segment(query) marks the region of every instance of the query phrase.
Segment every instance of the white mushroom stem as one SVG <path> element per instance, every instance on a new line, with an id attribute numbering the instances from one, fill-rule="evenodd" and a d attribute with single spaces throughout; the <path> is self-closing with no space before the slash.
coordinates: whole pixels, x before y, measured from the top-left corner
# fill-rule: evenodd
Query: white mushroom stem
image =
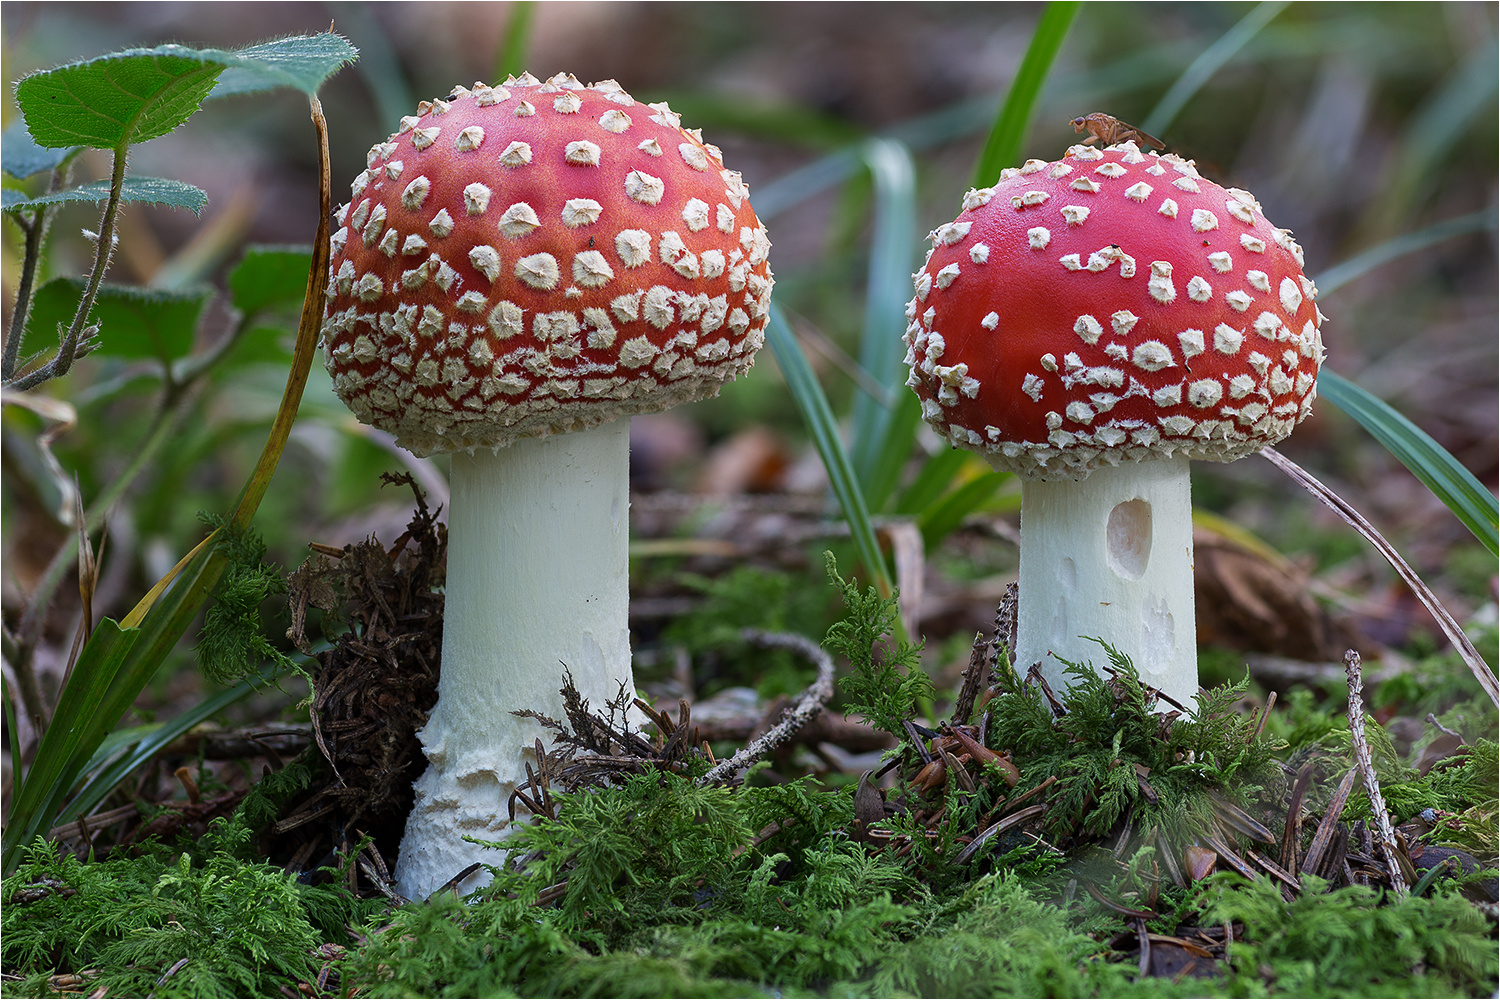
<path id="1" fill-rule="evenodd" d="M 396 870 L 397 890 L 407 898 L 422 899 L 477 860 L 496 865 L 502 857 L 462 838 L 502 839 L 510 793 L 526 780 L 525 766 L 537 738 L 552 739 L 536 721 L 510 714 L 528 708 L 555 719 L 565 719 L 560 693 L 565 665 L 579 690 L 596 710 L 618 695 L 621 682 L 633 693 L 628 628 L 628 481 L 629 421 L 621 419 L 587 431 L 521 440 L 494 453 L 452 456 L 444 638 L 438 702 L 420 736 L 430 767 L 415 784 L 416 800 L 408 820 Z M 481 874 L 463 882 L 465 892 L 489 880 Z"/>
<path id="2" fill-rule="evenodd" d="M 1143 681 L 1191 709 L 1198 689 L 1193 578 L 1192 526 L 1188 459 L 1181 457 L 1100 467 L 1080 481 L 1024 481 L 1015 662 L 1021 674 L 1040 661 L 1043 678 L 1059 693 L 1070 684 L 1062 662 L 1107 664 L 1106 650 L 1092 639 L 1102 639 L 1130 657 Z"/>

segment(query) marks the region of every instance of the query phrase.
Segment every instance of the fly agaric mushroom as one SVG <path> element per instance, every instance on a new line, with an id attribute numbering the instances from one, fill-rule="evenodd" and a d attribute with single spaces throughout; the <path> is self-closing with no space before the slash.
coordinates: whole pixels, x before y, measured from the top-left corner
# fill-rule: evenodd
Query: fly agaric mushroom
<path id="1" fill-rule="evenodd" d="M 1186 706 L 1197 691 L 1189 459 L 1229 462 L 1283 439 L 1310 410 L 1323 353 L 1315 287 L 1302 271 L 1303 254 L 1288 232 L 1270 225 L 1252 194 L 1203 179 L 1189 159 L 1141 152 L 1132 141 L 1100 149 L 1075 145 L 1056 163 L 1034 159 L 1004 171 L 995 187 L 968 191 L 958 219 L 938 229 L 908 310 L 907 360 L 925 420 L 955 445 L 971 449 L 1023 479 L 1016 662 L 1024 669 L 1040 661 L 1043 675 L 1055 687 L 1067 683 L 1061 661 L 1082 662 L 1099 653 L 1091 638 L 1103 638 L 1132 659 L 1144 681 Z"/>
<path id="2" fill-rule="evenodd" d="M 722 384 L 746 372 L 763 340 L 772 284 L 767 239 L 739 174 L 723 168 L 721 155 L 664 104 L 640 105 L 613 81 L 586 86 L 567 74 L 542 82 L 528 74 L 421 105 L 388 140 L 373 147 L 333 234 L 332 279 L 322 341 L 335 390 L 361 421 L 386 430 L 414 454 L 452 453 L 445 624 L 438 702 L 420 735 L 430 767 L 419 781 L 396 872 L 400 893 L 417 899 L 451 879 L 483 853 L 463 836 L 498 839 L 510 792 L 526 779 L 523 756 L 543 732 L 537 722 L 510 714 L 523 708 L 561 719 L 563 670 L 596 705 L 633 690 L 628 633 L 628 419 L 715 394 Z"/>

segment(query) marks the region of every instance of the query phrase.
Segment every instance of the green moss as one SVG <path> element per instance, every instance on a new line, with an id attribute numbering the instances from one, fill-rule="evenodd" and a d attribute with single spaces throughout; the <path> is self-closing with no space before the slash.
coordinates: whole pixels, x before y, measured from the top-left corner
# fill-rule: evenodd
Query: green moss
<path id="1" fill-rule="evenodd" d="M 1202 891 L 1206 915 L 1211 921 L 1234 921 L 1244 926 L 1239 939 L 1230 949 L 1230 974 L 1223 986 L 1231 995 L 1320 997 L 1351 996 L 1430 997 L 1492 995 L 1496 985 L 1497 957 L 1491 925 L 1472 905 L 1456 894 L 1383 901 L 1375 890 L 1354 885 L 1331 891 L 1314 876 L 1303 876 L 1304 891 L 1289 903 L 1269 880 L 1250 882 L 1228 875 L 1213 877 Z"/>
<path id="2" fill-rule="evenodd" d="M 327 940 L 347 940 L 344 924 L 363 919 L 372 909 L 335 885 L 311 886 L 265 863 L 244 863 L 234 856 L 244 846 L 230 841 L 245 834 L 221 821 L 195 852 L 150 848 L 144 856 L 85 863 L 69 855 L 59 857 L 40 839 L 14 875 L 4 880 L 1 925 L 4 968 L 31 977 L 6 989 L 9 995 L 29 995 L 44 988 L 47 975 L 96 969 L 88 984 L 114 996 L 231 997 L 276 995 L 316 976 L 314 949 Z"/>

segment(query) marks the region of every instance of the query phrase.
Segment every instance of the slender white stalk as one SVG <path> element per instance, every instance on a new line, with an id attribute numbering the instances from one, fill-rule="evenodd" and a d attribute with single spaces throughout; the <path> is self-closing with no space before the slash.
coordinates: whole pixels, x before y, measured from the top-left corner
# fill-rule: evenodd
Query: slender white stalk
<path id="1" fill-rule="evenodd" d="M 1187 458 L 1177 458 L 1100 467 L 1081 481 L 1024 481 L 1023 486 L 1016 665 L 1022 673 L 1039 661 L 1044 678 L 1059 692 L 1068 685 L 1062 661 L 1102 663 L 1107 655 L 1094 638 L 1110 643 L 1131 658 L 1143 681 L 1190 708 L 1198 688 L 1194 604 L 1191 507 Z"/>
<path id="2" fill-rule="evenodd" d="M 628 631 L 628 482 L 629 420 L 618 420 L 591 430 L 522 441 L 491 454 L 452 456 L 444 639 L 438 704 L 420 735 L 430 767 L 418 782 L 396 870 L 398 892 L 409 898 L 423 898 L 476 860 L 494 864 L 501 857 L 461 838 L 501 839 L 510 793 L 526 779 L 524 763 L 538 737 L 548 738 L 537 722 L 510 714 L 516 709 L 531 709 L 553 718 L 565 718 L 559 693 L 565 665 L 580 692 L 597 708 L 616 695 L 622 681 L 633 692 Z M 475 876 L 461 886 L 465 892 L 485 881 Z"/>

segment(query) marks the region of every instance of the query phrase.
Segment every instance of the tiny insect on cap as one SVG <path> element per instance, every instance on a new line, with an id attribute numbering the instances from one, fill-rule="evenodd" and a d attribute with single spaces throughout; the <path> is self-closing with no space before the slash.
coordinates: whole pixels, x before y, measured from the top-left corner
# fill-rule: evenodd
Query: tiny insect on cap
<path id="1" fill-rule="evenodd" d="M 935 231 L 925 266 L 915 274 L 916 295 L 908 307 L 907 358 L 924 419 L 954 444 L 981 452 L 997 468 L 1035 479 L 1079 479 L 1101 464 L 1174 455 L 1227 463 L 1280 440 L 1309 412 L 1323 355 L 1315 286 L 1303 273 L 1303 253 L 1288 231 L 1271 226 L 1248 191 L 1223 188 L 1199 175 L 1192 162 L 1173 155 L 1145 155 L 1129 141 L 1103 150 L 1074 145 L 1059 162 L 1032 161 L 1004 172 L 995 187 L 968 191 L 959 218 Z"/>
<path id="2" fill-rule="evenodd" d="M 418 454 L 505 446 L 518 438 L 566 432 L 716 394 L 721 384 L 747 372 L 763 339 L 772 285 L 766 237 L 739 173 L 724 168 L 721 154 L 664 104 L 640 105 L 613 81 L 587 86 L 562 73 L 543 83 L 528 74 L 496 86 L 456 87 L 448 99 L 424 103 L 388 140 L 372 148 L 332 236 L 331 281 L 321 341 L 335 390 L 360 420 L 393 433 L 401 445 Z"/>

